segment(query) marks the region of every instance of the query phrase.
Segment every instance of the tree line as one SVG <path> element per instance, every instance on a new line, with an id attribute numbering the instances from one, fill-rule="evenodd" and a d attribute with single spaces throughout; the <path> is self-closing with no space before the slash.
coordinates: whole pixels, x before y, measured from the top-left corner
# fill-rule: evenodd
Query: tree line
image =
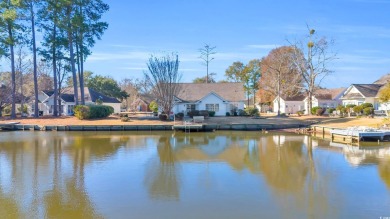
<path id="1" fill-rule="evenodd" d="M 0 58 L 5 57 L 10 60 L 10 71 L 11 118 L 16 118 L 16 112 L 15 106 L 17 99 L 17 71 L 21 74 L 21 69 L 17 69 L 17 55 L 15 49 L 24 47 L 28 48 L 32 59 L 31 63 L 32 67 L 32 75 L 34 91 L 34 109 L 38 109 L 38 90 L 43 90 L 39 85 L 38 76 L 39 64 L 50 66 L 53 81 L 54 95 L 54 110 L 53 115 L 58 117 L 58 108 L 57 104 L 60 104 L 59 97 L 61 94 L 62 83 L 66 80 L 68 72 L 72 78 L 76 105 L 81 104 L 85 104 L 84 95 L 84 64 L 87 58 L 91 53 L 91 49 L 100 38 L 108 27 L 108 23 L 102 21 L 102 15 L 109 10 L 109 6 L 101 0 L 4 0 L 0 2 Z M 37 48 L 36 37 L 37 31 L 42 35 L 41 46 Z M 38 117 L 38 110 L 34 110 L 34 117 Z M 3 90 L 6 84 L 0 84 Z M 80 89 L 80 95 L 77 94 Z"/>

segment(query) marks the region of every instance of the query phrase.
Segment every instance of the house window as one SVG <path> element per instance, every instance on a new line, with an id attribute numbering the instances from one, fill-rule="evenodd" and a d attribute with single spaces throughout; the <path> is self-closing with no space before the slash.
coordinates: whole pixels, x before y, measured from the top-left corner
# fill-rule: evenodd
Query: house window
<path id="1" fill-rule="evenodd" d="M 191 111 L 195 110 L 195 104 L 187 104 L 186 107 L 187 111 Z"/>
<path id="2" fill-rule="evenodd" d="M 219 104 L 206 104 L 206 109 L 207 111 L 211 111 L 218 112 L 219 110 Z"/>
<path id="3" fill-rule="evenodd" d="M 68 115 L 72 115 L 75 113 L 73 111 L 74 105 L 68 105 L 68 109 L 67 113 Z"/>

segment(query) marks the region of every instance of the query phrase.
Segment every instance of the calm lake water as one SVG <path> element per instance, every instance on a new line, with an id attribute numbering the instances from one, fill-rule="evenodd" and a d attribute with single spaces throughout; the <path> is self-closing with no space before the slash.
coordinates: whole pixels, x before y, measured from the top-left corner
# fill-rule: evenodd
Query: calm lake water
<path id="1" fill-rule="evenodd" d="M 236 132 L 192 133 L 190 134 L 167 132 L 32 132 L 0 132 L 0 218 L 197 218 L 371 218 L 390 217 L 390 147 L 360 148 L 331 143 L 306 136 L 286 133 Z"/>

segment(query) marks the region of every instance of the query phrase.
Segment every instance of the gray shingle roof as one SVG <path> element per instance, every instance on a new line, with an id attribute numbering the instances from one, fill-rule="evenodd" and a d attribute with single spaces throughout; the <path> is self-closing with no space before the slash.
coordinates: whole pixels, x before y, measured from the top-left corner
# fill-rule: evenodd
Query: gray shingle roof
<path id="1" fill-rule="evenodd" d="M 365 97 L 377 97 L 375 96 L 379 93 L 378 92 L 383 85 L 379 84 L 351 84 Z"/>
<path id="2" fill-rule="evenodd" d="M 185 83 L 180 83 L 180 89 L 179 93 L 176 97 L 186 102 L 193 102 L 197 101 L 201 99 L 210 93 L 213 92 L 220 96 L 222 98 L 228 101 L 234 102 L 239 101 L 245 101 L 245 94 L 243 86 L 243 83 Z"/>
<path id="3" fill-rule="evenodd" d="M 103 101 L 103 103 L 120 103 L 120 101 L 115 98 L 111 97 L 109 97 L 94 90 L 88 87 L 84 87 L 84 93 L 85 101 L 88 102 L 88 101 L 95 102 L 99 99 Z M 66 87 L 62 92 L 61 97 L 64 101 L 69 102 L 74 102 L 74 94 L 73 87 Z M 79 98 L 80 100 L 80 88 L 78 91 Z"/>

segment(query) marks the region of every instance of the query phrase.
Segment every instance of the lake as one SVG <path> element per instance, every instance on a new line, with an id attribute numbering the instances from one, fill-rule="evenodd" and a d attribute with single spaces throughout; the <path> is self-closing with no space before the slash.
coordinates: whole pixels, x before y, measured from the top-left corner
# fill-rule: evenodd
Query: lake
<path id="1" fill-rule="evenodd" d="M 274 132 L 270 133 L 231 131 L 221 131 L 206 133 L 154 132 L 0 132 L 0 218 L 199 218 L 371 218 L 390 217 L 390 147 L 385 144 L 366 147 L 347 146 L 304 135 Z"/>

